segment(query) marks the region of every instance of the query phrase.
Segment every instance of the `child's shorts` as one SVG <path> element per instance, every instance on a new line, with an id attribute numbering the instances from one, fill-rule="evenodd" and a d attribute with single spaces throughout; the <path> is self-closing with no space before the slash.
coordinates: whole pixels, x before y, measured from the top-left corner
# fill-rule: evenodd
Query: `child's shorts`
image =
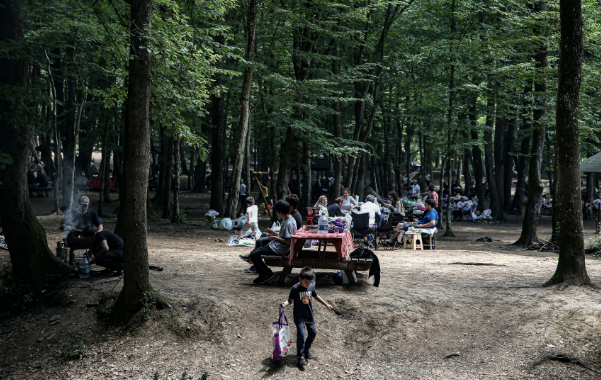
<path id="1" fill-rule="evenodd" d="M 248 230 L 252 230 L 253 233 L 256 234 L 260 232 L 258 227 L 258 223 L 254 222 L 252 222 L 249 227 L 248 223 L 245 223 L 241 231 L 241 233 L 247 232 Z"/>

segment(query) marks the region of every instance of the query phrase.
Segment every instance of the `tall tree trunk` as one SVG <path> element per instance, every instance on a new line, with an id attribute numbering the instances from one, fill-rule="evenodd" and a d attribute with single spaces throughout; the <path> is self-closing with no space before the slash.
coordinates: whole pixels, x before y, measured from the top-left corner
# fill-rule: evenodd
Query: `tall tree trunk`
<path id="1" fill-rule="evenodd" d="M 488 185 L 490 201 L 490 207 L 493 219 L 496 221 L 506 221 L 505 216 L 503 215 L 501 202 L 499 198 L 498 186 L 496 182 L 496 177 L 493 170 L 494 166 L 493 159 L 493 142 L 492 137 L 494 125 L 495 103 L 495 98 L 494 94 L 489 94 L 487 106 L 486 123 L 486 128 L 484 133 L 485 149 L 485 156 L 486 176 L 488 181 Z"/>
<path id="2" fill-rule="evenodd" d="M 180 145 L 181 147 L 180 141 L 179 134 L 176 134 L 174 138 L 174 161 L 175 165 L 174 170 L 175 174 L 174 185 L 173 210 L 171 222 L 174 223 L 183 223 L 183 220 L 181 216 L 180 209 L 179 199 L 180 195 L 180 179 L 181 173 L 180 162 L 181 164 L 180 155 Z"/>
<path id="3" fill-rule="evenodd" d="M 541 180 L 542 164 L 542 158 L 546 132 L 546 127 L 543 121 L 546 105 L 545 97 L 547 90 L 547 81 L 545 73 L 547 66 L 547 52 L 545 43 L 541 42 L 538 50 L 535 56 L 535 71 L 537 75 L 534 85 L 535 97 L 533 111 L 533 124 L 532 143 L 530 152 L 528 178 L 528 196 L 523 223 L 522 231 L 520 237 L 514 244 L 526 247 L 539 240 L 537 234 L 538 220 L 540 213 L 542 195 L 543 189 Z M 540 13 L 546 11 L 546 2 L 541 0 L 537 6 Z M 537 34 L 543 34 L 543 30 L 536 28 Z M 555 199 L 553 208 L 555 210 Z"/>
<path id="4" fill-rule="evenodd" d="M 30 131 L 27 126 L 26 117 L 26 100 L 22 96 L 27 88 L 27 75 L 28 59 L 15 57 L 9 60 L 4 54 L 0 60 L 0 85 L 5 91 L 10 90 L 11 96 L 0 96 L 0 114 L 4 116 L 0 120 L 0 152 L 9 155 L 13 161 L 0 168 L 0 211 L 2 215 L 3 229 L 10 255 L 14 277 L 24 284 L 27 292 L 40 293 L 47 285 L 48 275 L 57 275 L 61 277 L 75 271 L 59 261 L 49 249 L 45 230 L 36 217 L 29 201 L 27 179 L 28 161 L 30 141 Z M 22 20 L 18 0 L 5 0 L 0 7 L 0 43 L 4 44 L 9 41 L 19 43 L 23 38 Z"/>
<path id="5" fill-rule="evenodd" d="M 516 118 L 516 113 L 514 107 L 510 107 L 511 114 L 507 121 L 507 128 L 504 140 L 505 145 L 504 150 L 504 159 L 505 165 L 504 169 L 503 190 L 503 195 L 504 213 L 511 213 L 511 194 L 513 178 L 513 171 L 514 165 L 513 154 L 515 142 Z"/>
<path id="6" fill-rule="evenodd" d="M 342 171 L 342 157 L 334 157 L 334 180 L 333 199 L 340 197 L 341 193 Z M 342 138 L 343 134 L 340 110 L 340 102 L 337 98 L 333 103 L 334 117 L 334 138 Z M 340 54 L 339 41 L 335 39 L 335 54 L 337 59 L 332 61 L 332 73 L 335 78 L 340 74 L 340 59 L 339 61 Z M 305 190 L 310 192 L 310 187 Z M 344 179 L 348 182 L 348 177 Z"/>
<path id="7" fill-rule="evenodd" d="M 75 124 L 76 108 L 75 104 L 76 98 L 76 86 L 75 79 L 70 76 L 67 79 L 66 107 L 67 111 L 62 135 L 66 138 L 63 143 L 64 160 L 63 158 L 63 191 L 62 208 L 67 211 L 71 209 L 75 190 L 75 166 L 74 168 L 76 144 L 75 143 Z M 74 52 L 74 48 L 67 48 L 67 56 L 73 60 Z"/>
<path id="8" fill-rule="evenodd" d="M 194 182 L 194 192 L 206 192 L 206 185 L 207 175 L 206 177 L 207 170 L 207 166 L 206 162 L 203 162 L 198 156 L 197 162 L 195 167 Z M 216 180 L 213 176 L 214 170 L 211 174 L 211 186 L 213 180 Z"/>
<path id="9" fill-rule="evenodd" d="M 582 13 L 580 0 L 560 0 L 560 19 L 561 29 L 556 120 L 556 152 L 557 178 L 555 183 L 557 196 L 554 206 L 556 208 L 559 232 L 558 237 L 559 259 L 556 271 L 552 277 L 545 285 L 561 283 L 565 285 L 583 285 L 592 283 L 586 271 L 583 235 L 580 183 L 581 174 L 580 169 L 578 114 L 581 81 L 582 51 L 583 44 L 582 37 Z"/>
<path id="10" fill-rule="evenodd" d="M 179 145 L 179 149 L 180 165 L 182 175 L 189 175 L 190 172 L 185 158 L 185 147 L 183 143 Z"/>
<path id="11" fill-rule="evenodd" d="M 225 111 L 224 92 L 211 95 L 211 139 L 212 143 L 211 148 L 211 164 L 212 168 L 211 177 L 211 189 L 210 208 L 218 212 L 223 216 L 224 206 L 223 202 L 225 190 L 224 184 L 226 167 L 225 137 Z M 223 84 L 224 79 L 222 74 L 218 74 L 215 80 L 215 87 L 220 88 Z M 225 37 L 219 37 L 222 44 L 225 40 Z M 201 190 L 195 186 L 195 193 Z"/>
<path id="12" fill-rule="evenodd" d="M 174 138 L 166 136 L 165 139 L 166 142 L 165 147 L 165 161 L 164 172 L 160 174 L 163 176 L 162 199 L 162 214 L 161 218 L 166 219 L 170 219 L 170 213 L 171 207 L 170 203 L 172 183 L 173 179 L 173 166 L 174 144 Z"/>
<path id="13" fill-rule="evenodd" d="M 439 196 L 439 204 L 437 210 L 439 217 L 437 224 L 437 229 L 442 229 L 443 227 L 442 221 L 443 209 L 444 202 L 442 198 L 443 198 L 445 170 L 450 170 L 447 159 L 444 159 L 442 165 L 440 179 L 440 185 L 438 194 Z M 447 197 L 450 198 L 450 194 L 448 194 Z M 447 215 L 448 217 L 448 212 Z"/>
<path id="14" fill-rule="evenodd" d="M 62 164 L 60 161 L 61 156 L 60 151 L 60 144 L 59 133 L 57 123 L 57 91 L 56 89 L 52 71 L 51 63 L 46 51 L 44 49 L 44 53 L 48 63 L 47 68 L 52 92 L 53 104 L 52 112 L 53 132 L 53 136 L 55 147 L 54 157 L 55 161 L 54 165 L 56 173 L 53 183 L 54 188 L 53 203 L 54 207 L 52 213 L 61 214 L 59 202 L 59 195 L 58 197 L 61 169 Z M 52 176 L 52 173 L 48 174 Z"/>
<path id="15" fill-rule="evenodd" d="M 126 172 L 124 176 L 126 190 L 123 204 L 128 205 L 122 209 L 124 230 L 124 265 L 125 269 L 124 284 L 114 309 L 123 312 L 137 312 L 143 307 L 143 298 L 151 296 L 152 289 L 149 282 L 147 232 L 147 202 L 150 141 L 149 107 L 151 78 L 151 56 L 149 50 L 138 48 L 142 46 L 148 46 L 152 23 L 153 0 L 130 0 L 131 10 L 129 77 L 125 149 Z"/>
<path id="16" fill-rule="evenodd" d="M 476 194 L 479 201 L 477 210 L 481 212 L 484 211 L 484 203 L 483 174 L 483 169 L 482 154 L 480 146 L 478 145 L 480 141 L 478 133 L 475 129 L 471 129 L 471 137 L 474 142 L 472 149 L 473 162 L 476 190 Z M 476 106 L 477 102 L 477 98 L 474 98 L 470 104 L 469 117 L 472 128 L 475 127 L 477 120 L 477 111 Z"/>
<path id="17" fill-rule="evenodd" d="M 497 110 L 497 117 L 495 125 L 494 156 L 495 160 L 494 173 L 496 181 L 496 187 L 499 201 L 501 205 L 500 211 L 503 212 L 504 206 L 504 179 L 505 165 L 511 165 L 511 163 L 505 161 L 505 150 L 506 146 L 505 142 L 507 122 L 507 118 L 504 116 L 499 116 Z"/>
<path id="18" fill-rule="evenodd" d="M 244 156 L 244 148 L 246 144 L 246 135 L 248 131 L 250 115 L 250 97 L 252 84 L 253 68 L 250 64 L 244 70 L 242 90 L 240 101 L 241 108 L 240 117 L 238 125 L 238 131 L 236 135 L 236 146 L 234 152 L 234 160 L 229 193 L 227 204 L 224 216 L 235 218 L 238 199 L 240 192 L 240 185 L 241 173 Z M 246 16 L 246 40 L 247 44 L 246 49 L 245 61 L 250 63 L 254 61 L 256 40 L 255 27 L 257 8 L 257 0 L 249 0 L 249 3 Z"/>
<path id="19" fill-rule="evenodd" d="M 517 170 L 518 174 L 516 189 L 511 208 L 511 213 L 522 217 L 523 207 L 523 199 L 525 192 L 525 183 L 528 172 L 529 160 L 529 154 L 531 138 L 531 130 L 532 126 L 531 119 L 531 107 L 530 94 L 532 90 L 532 80 L 528 80 L 524 90 L 524 97 L 522 115 L 520 151 Z"/>
<path id="20" fill-rule="evenodd" d="M 110 156 L 110 151 L 108 147 L 108 141 L 109 127 L 107 117 L 105 117 L 103 134 L 102 141 L 102 156 L 100 166 L 100 177 L 101 181 L 100 185 L 99 200 L 98 207 L 97 211 L 99 216 L 104 216 L 104 211 L 103 206 L 105 199 L 105 191 L 106 183 L 105 179 L 108 175 L 108 166 L 106 163 Z"/>

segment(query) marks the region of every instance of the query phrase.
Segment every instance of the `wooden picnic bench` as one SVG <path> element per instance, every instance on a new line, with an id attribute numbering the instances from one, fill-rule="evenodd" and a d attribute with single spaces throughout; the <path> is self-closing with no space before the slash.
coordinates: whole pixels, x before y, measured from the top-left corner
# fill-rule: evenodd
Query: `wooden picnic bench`
<path id="1" fill-rule="evenodd" d="M 287 275 L 290 274 L 293 268 L 301 268 L 306 266 L 310 266 L 317 269 L 331 269 L 344 271 L 351 285 L 356 284 L 354 272 L 361 271 L 368 271 L 373 263 L 373 259 L 353 259 L 349 256 L 353 249 L 353 244 L 351 235 L 347 232 L 339 233 L 331 233 L 320 235 L 307 231 L 306 225 L 294 235 L 291 240 L 290 250 L 288 256 L 264 256 L 263 258 L 267 266 L 278 267 L 283 267 L 283 270 L 278 281 L 279 284 L 284 284 Z M 318 249 L 303 249 L 304 245 L 307 240 L 319 240 Z M 326 251 L 328 243 L 331 243 L 336 251 Z"/>
<path id="2" fill-rule="evenodd" d="M 33 192 L 35 192 L 40 196 L 42 196 L 42 192 L 45 193 L 46 198 L 47 197 L 49 196 L 48 194 L 49 190 L 51 192 L 55 190 L 55 188 L 51 187 L 42 188 L 38 187 L 39 188 L 29 188 L 29 197 L 31 197 L 33 196 Z"/>

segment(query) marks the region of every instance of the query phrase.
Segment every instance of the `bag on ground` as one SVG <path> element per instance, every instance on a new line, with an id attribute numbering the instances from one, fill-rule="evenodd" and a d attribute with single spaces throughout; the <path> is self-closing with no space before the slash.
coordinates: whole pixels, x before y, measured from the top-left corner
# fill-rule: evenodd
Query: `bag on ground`
<path id="1" fill-rule="evenodd" d="M 233 224 L 231 219 L 229 218 L 223 218 L 219 224 L 219 229 L 224 230 L 228 230 L 228 231 L 233 229 Z"/>
<path id="2" fill-rule="evenodd" d="M 278 321 L 272 323 L 272 330 L 274 345 L 273 360 L 279 360 L 284 359 L 289 352 L 290 345 L 291 345 L 289 325 L 283 307 L 280 306 L 280 312 Z"/>

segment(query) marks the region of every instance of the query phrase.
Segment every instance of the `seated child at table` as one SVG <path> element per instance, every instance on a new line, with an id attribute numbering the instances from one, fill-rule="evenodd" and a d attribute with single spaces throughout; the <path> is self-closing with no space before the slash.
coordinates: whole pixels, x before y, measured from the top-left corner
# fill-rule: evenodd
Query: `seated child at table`
<path id="1" fill-rule="evenodd" d="M 248 255 L 259 275 L 254 281 L 255 284 L 264 284 L 271 280 L 275 275 L 271 270 L 264 262 L 261 256 L 266 255 L 276 255 L 283 256 L 289 249 L 292 236 L 296 233 L 297 229 L 296 221 L 290 214 L 290 204 L 284 200 L 280 200 L 276 203 L 274 208 L 280 218 L 285 219 L 280 229 L 278 236 L 268 236 L 271 241 L 268 245 L 256 248 Z"/>

